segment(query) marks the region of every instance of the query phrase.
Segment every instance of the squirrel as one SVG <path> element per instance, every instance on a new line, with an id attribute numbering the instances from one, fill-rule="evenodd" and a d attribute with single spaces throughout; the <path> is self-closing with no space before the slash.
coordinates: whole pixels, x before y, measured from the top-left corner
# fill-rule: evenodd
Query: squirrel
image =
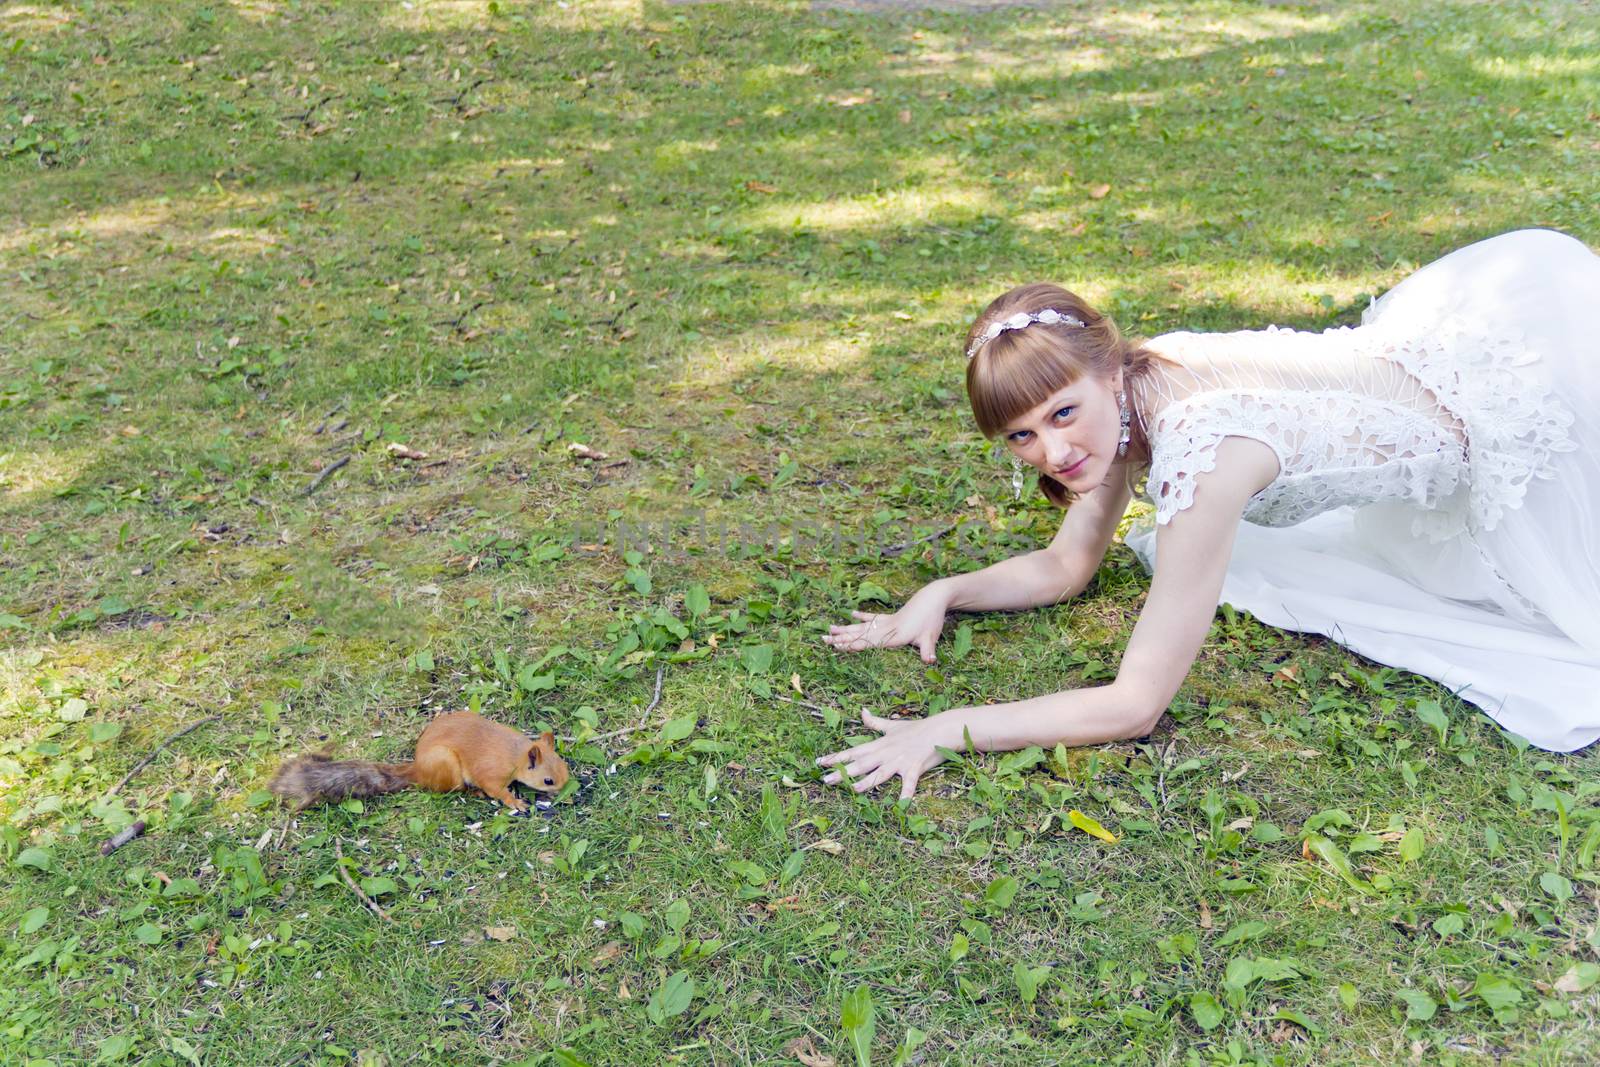
<path id="1" fill-rule="evenodd" d="M 278 770 L 269 784 L 270 791 L 293 802 L 296 812 L 314 804 L 388 793 L 414 787 L 442 793 L 472 787 L 524 815 L 530 808 L 508 788 L 515 781 L 542 792 L 557 792 L 567 783 L 570 770 L 555 750 L 553 735 L 547 731 L 535 740 L 508 726 L 484 718 L 468 710 L 439 714 L 420 735 L 412 763 L 384 764 L 365 761 L 334 761 L 324 754 L 306 754 L 287 761 Z"/>

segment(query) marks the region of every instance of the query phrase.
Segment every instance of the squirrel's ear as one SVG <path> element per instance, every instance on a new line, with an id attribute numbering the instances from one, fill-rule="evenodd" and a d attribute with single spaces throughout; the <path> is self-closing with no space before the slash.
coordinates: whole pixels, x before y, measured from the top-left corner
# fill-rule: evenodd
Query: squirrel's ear
<path id="1" fill-rule="evenodd" d="M 545 731 L 539 736 L 538 741 L 553 748 L 554 744 L 554 738 L 553 733 L 549 731 Z"/>
<path id="2" fill-rule="evenodd" d="M 529 747 L 528 754 L 529 768 L 537 767 L 539 763 L 540 753 L 540 748 L 537 743 Z"/>

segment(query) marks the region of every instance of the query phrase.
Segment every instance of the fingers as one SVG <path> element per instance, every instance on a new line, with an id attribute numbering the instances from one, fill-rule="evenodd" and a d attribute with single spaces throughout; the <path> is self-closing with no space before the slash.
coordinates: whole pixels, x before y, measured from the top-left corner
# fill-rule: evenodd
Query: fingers
<path id="1" fill-rule="evenodd" d="M 883 783 L 893 777 L 897 770 L 887 764 L 879 767 L 865 777 L 854 783 L 853 790 L 859 794 L 875 789 Z"/>
<path id="2" fill-rule="evenodd" d="M 937 634 L 926 634 L 919 640 L 919 650 L 924 663 L 931 664 L 936 662 L 934 650 L 937 639 Z"/>
<path id="3" fill-rule="evenodd" d="M 902 774 L 902 787 L 900 793 L 900 799 L 905 800 L 911 799 L 914 795 L 915 791 L 920 775 L 915 773 L 909 774 Z"/>

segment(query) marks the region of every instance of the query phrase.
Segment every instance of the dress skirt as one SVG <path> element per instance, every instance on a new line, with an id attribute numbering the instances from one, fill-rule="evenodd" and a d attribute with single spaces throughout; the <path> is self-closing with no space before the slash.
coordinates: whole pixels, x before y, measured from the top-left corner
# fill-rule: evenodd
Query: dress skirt
<path id="1" fill-rule="evenodd" d="M 1477 242 L 1420 269 L 1372 304 L 1357 331 L 1428 338 L 1437 351 L 1461 353 L 1450 399 L 1484 440 L 1499 434 L 1521 449 L 1522 467 L 1468 438 L 1468 464 L 1478 510 L 1464 529 L 1441 540 L 1421 533 L 1416 507 L 1398 502 L 1339 508 L 1286 528 L 1241 523 L 1220 599 L 1276 627 L 1325 636 L 1369 659 L 1432 678 L 1491 715 L 1502 727 L 1543 749 L 1570 752 L 1600 739 L 1600 258 L 1572 237 L 1547 230 L 1524 230 Z M 1148 568 L 1155 567 L 1154 525 L 1141 522 L 1125 539 Z"/>

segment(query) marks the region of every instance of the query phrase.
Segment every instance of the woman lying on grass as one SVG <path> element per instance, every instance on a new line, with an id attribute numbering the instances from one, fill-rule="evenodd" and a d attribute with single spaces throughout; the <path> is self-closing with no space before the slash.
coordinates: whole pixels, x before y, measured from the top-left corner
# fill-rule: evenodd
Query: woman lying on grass
<path id="1" fill-rule="evenodd" d="M 914 794 L 919 777 L 970 740 L 978 751 L 1088 744 L 1147 735 L 1174 697 L 1198 654 L 1219 601 L 1247 609 L 1269 625 L 1327 636 L 1371 659 L 1433 677 L 1539 747 L 1568 752 L 1600 738 L 1600 408 L 1600 259 L 1573 237 L 1528 229 L 1469 245 L 1414 273 L 1368 309 L 1361 325 L 1313 333 L 1277 329 L 1219 334 L 1172 333 L 1135 345 L 1076 295 L 1050 284 L 1022 285 L 991 302 L 968 331 L 966 385 L 978 428 L 1038 471 L 1041 488 L 1067 515 L 1049 547 L 923 587 L 895 614 L 854 612 L 855 623 L 832 626 L 823 641 L 841 651 L 913 645 L 929 664 L 948 610 L 1016 609 L 1054 603 L 1083 591 L 1100 565 L 1141 474 L 1155 514 L 1126 540 L 1153 574 L 1151 590 L 1113 683 L 1009 703 L 956 709 L 916 721 L 862 715 L 879 738 L 817 760 L 860 793 L 900 775 L 902 798 Z"/>

